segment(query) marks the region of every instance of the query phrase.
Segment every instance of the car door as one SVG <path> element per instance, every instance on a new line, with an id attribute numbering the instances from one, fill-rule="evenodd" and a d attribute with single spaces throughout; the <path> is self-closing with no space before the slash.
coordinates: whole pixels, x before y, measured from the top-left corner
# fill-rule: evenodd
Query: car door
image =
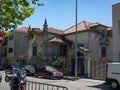
<path id="1" fill-rule="evenodd" d="M 46 67 L 42 67 L 40 71 L 40 73 L 42 76 L 46 76 Z"/>

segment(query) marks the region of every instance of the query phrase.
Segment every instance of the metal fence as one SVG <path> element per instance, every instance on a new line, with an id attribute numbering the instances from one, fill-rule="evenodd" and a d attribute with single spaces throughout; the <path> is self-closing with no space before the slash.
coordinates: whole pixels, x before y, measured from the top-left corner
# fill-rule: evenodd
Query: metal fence
<path id="1" fill-rule="evenodd" d="M 36 82 L 31 81 L 27 81 L 26 84 L 26 89 L 24 90 L 70 90 L 66 87 L 57 85 L 48 84 Z"/>
<path id="2" fill-rule="evenodd" d="M 91 68 L 92 74 L 92 78 L 101 79 L 105 80 L 106 76 L 106 66 L 109 61 L 105 60 L 97 60 L 99 61 L 95 60 L 97 61 L 93 60 L 95 61 L 91 61 Z"/>

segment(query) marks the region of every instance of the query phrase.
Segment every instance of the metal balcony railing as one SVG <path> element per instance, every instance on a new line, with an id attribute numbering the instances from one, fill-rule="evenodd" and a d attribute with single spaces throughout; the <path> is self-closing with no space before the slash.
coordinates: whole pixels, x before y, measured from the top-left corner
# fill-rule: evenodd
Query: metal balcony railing
<path id="1" fill-rule="evenodd" d="M 98 39 L 100 40 L 100 45 L 104 44 L 107 45 L 109 44 L 109 39 L 105 37 L 106 38 L 102 38 Z"/>

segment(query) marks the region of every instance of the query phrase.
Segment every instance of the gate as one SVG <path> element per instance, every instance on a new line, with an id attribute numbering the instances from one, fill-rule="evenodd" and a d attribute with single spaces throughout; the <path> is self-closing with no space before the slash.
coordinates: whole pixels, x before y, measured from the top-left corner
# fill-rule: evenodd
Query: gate
<path id="1" fill-rule="evenodd" d="M 30 81 L 27 81 L 26 84 L 26 89 L 24 90 L 69 90 L 67 87 L 55 85 L 42 83 Z"/>
<path id="2" fill-rule="evenodd" d="M 93 60 L 95 61 L 91 61 L 91 69 L 92 73 L 90 74 L 92 74 L 92 78 L 98 79 L 102 79 L 105 80 L 106 76 L 106 66 L 109 61 L 105 60 Z"/>

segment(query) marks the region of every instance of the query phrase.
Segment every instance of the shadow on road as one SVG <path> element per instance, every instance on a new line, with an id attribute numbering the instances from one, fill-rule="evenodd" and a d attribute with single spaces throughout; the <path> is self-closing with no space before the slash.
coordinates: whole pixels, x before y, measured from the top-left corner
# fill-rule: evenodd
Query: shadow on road
<path id="1" fill-rule="evenodd" d="M 86 86 L 88 87 L 92 87 L 97 88 L 101 90 L 112 90 L 109 86 L 103 83 L 104 84 L 101 84 L 93 86 Z"/>

